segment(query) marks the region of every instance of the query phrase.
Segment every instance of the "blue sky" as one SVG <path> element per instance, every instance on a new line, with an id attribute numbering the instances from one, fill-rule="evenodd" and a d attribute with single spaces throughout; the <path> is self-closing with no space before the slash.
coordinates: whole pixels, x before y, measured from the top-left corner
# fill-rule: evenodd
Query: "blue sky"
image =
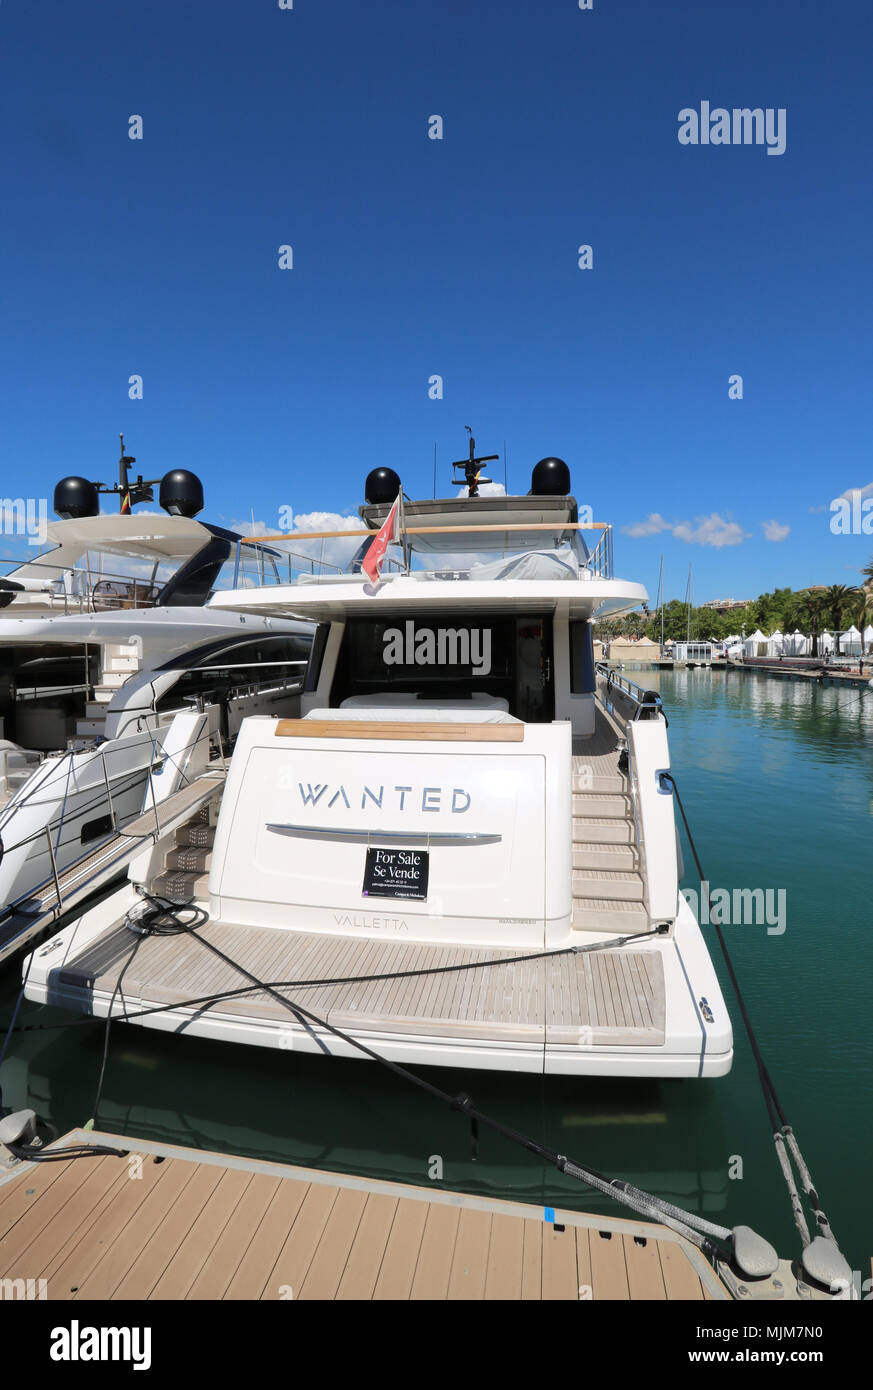
<path id="1" fill-rule="evenodd" d="M 873 7 L 862 3 L 749 0 L 732 4 L 599 0 L 586 12 L 573 0 L 370 0 L 296 0 L 289 12 L 272 0 L 149 0 L 149 5 L 7 1 L 0 5 L 2 492 L 46 497 L 64 472 L 113 481 L 119 430 L 146 476 L 189 465 L 205 478 L 208 520 L 260 519 L 274 529 L 280 509 L 350 511 L 360 502 L 365 473 L 380 462 L 398 469 L 409 495 L 430 495 L 435 442 L 443 492 L 470 423 L 483 453 L 508 448 L 509 490 L 526 492 L 535 460 L 554 452 L 570 463 L 577 498 L 616 526 L 616 570 L 655 589 L 662 550 L 669 594 L 681 596 L 693 560 L 695 598 L 746 597 L 779 584 L 853 583 L 873 552 L 873 536 L 830 534 L 829 501 L 850 488 L 873 488 L 871 448 L 871 114 L 869 84 Z M 786 108 L 786 153 L 771 157 L 764 146 L 680 146 L 677 113 L 707 100 L 714 107 Z M 594 247 L 594 269 L 577 268 L 578 245 Z M 277 268 L 280 245 L 293 246 L 294 270 Z M 443 140 L 428 139 L 428 117 L 443 117 Z M 128 139 L 130 115 L 143 116 L 143 140 Z M 143 400 L 128 399 L 130 375 L 142 375 Z M 432 374 L 444 378 L 443 400 L 427 397 Z M 733 373 L 743 376 L 743 400 L 728 399 Z"/>

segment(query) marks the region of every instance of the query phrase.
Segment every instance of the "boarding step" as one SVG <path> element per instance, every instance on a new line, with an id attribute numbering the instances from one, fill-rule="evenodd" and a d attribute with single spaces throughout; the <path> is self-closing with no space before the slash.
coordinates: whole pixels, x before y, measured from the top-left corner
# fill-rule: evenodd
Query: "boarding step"
<path id="1" fill-rule="evenodd" d="M 574 793 L 572 800 L 573 816 L 625 819 L 632 815 L 632 800 L 630 796 L 593 791 L 582 794 Z"/>
<path id="2" fill-rule="evenodd" d="M 613 931 L 619 933 L 643 932 L 648 929 L 648 914 L 642 902 L 619 902 L 604 898 L 588 898 L 574 897 L 572 901 L 572 928 L 581 931 Z"/>
<path id="3" fill-rule="evenodd" d="M 107 713 L 107 707 L 106 703 L 95 700 L 86 702 L 85 711 L 86 717 L 90 719 L 100 719 L 105 720 Z"/>
<path id="4" fill-rule="evenodd" d="M 637 867 L 637 850 L 629 843 L 606 843 L 575 841 L 573 845 L 572 858 L 573 868 L 577 870 L 587 870 L 600 869 L 632 871 Z"/>
<path id="5" fill-rule="evenodd" d="M 208 874 L 199 874 L 195 871 L 185 871 L 177 869 L 170 869 L 158 875 L 153 881 L 151 891 L 154 895 L 167 898 L 175 902 L 185 902 L 195 899 L 202 900 L 208 898 Z"/>
<path id="6" fill-rule="evenodd" d="M 166 860 L 166 870 L 173 870 L 194 871 L 198 873 L 208 873 L 212 860 L 212 852 L 210 848 L 203 848 L 186 845 L 169 851 Z"/>
<path id="7" fill-rule="evenodd" d="M 215 827 L 199 819 L 177 828 L 175 839 L 177 848 L 211 848 L 214 841 Z"/>
<path id="8" fill-rule="evenodd" d="M 573 772 L 572 783 L 573 794 L 602 793 L 612 793 L 627 794 L 628 786 L 627 777 L 617 772 L 613 774 L 586 772 L 582 769 Z"/>
<path id="9" fill-rule="evenodd" d="M 634 834 L 633 823 L 629 820 L 621 820 L 609 817 L 584 816 L 574 816 L 572 823 L 572 837 L 574 844 L 583 843 L 614 844 L 629 844 L 633 842 Z"/>
<path id="10" fill-rule="evenodd" d="M 600 898 L 621 902 L 642 901 L 644 896 L 644 886 L 642 877 L 638 872 L 612 869 L 588 869 L 574 870 L 572 877 L 572 893 L 575 898 Z"/>
<path id="11" fill-rule="evenodd" d="M 101 735 L 105 732 L 105 718 L 91 720 L 87 719 L 77 720 L 76 727 L 76 738 L 91 738 Z"/>
<path id="12" fill-rule="evenodd" d="M 126 671 L 122 671 L 108 670 L 104 668 L 101 678 L 100 685 L 98 688 L 115 690 L 125 683 L 130 673 Z"/>
<path id="13" fill-rule="evenodd" d="M 99 685 L 94 687 L 93 693 L 94 697 L 94 701 L 88 703 L 98 703 L 101 707 L 105 707 L 112 699 L 116 692 L 116 688 L 109 688 L 103 685 Z"/>

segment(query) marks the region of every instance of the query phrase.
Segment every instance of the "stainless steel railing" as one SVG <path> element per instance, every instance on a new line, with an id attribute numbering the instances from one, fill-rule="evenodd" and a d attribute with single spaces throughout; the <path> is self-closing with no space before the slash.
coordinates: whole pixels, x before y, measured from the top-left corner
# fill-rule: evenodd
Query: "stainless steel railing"
<path id="1" fill-rule="evenodd" d="M 631 720 L 656 718 L 664 714 L 662 702 L 658 694 L 641 686 L 615 670 L 611 670 L 606 663 L 598 662 L 595 666 L 596 676 L 603 684 L 603 692 L 607 698 L 618 696 L 631 707 Z"/>
<path id="2" fill-rule="evenodd" d="M 611 579 L 613 575 L 613 529 L 611 524 L 607 524 L 604 529 L 598 542 L 588 559 L 586 569 L 597 578 Z"/>
<path id="3" fill-rule="evenodd" d="M 282 583 L 293 583 L 302 578 L 310 578 L 327 573 L 352 576 L 352 569 L 325 560 L 303 555 L 297 552 L 280 552 L 288 559 L 286 580 L 284 563 L 278 566 L 279 554 L 272 554 L 269 574 L 263 565 L 253 559 L 247 564 L 245 560 L 245 547 L 250 543 L 245 537 L 236 542 L 231 589 L 250 587 L 259 588 Z M 613 528 L 611 524 L 598 525 L 600 536 L 594 549 L 589 554 L 582 543 L 580 530 L 571 531 L 571 543 L 581 571 L 597 578 L 613 578 Z M 459 525 L 454 533 L 450 527 L 444 528 L 446 535 L 458 535 L 458 552 L 463 553 L 463 533 L 467 530 L 500 532 L 503 528 L 497 523 L 489 526 L 467 528 Z M 383 573 L 410 574 L 410 562 L 401 563 L 389 555 L 384 560 Z M 468 573 L 463 567 L 447 565 L 441 570 L 426 571 L 436 577 L 468 578 Z M 489 549 L 488 556 L 493 559 L 524 554 L 527 547 L 509 546 Z M 545 527 L 544 536 L 553 531 L 560 532 L 562 527 Z M 350 531 L 349 540 L 355 539 L 360 533 Z M 305 533 L 301 533 L 299 540 L 306 541 Z"/>
<path id="4" fill-rule="evenodd" d="M 29 595 L 32 600 L 42 599 L 52 608 L 62 609 L 65 614 L 72 612 L 93 612 L 154 607 L 164 583 L 138 576 L 82 566 L 64 566 L 37 558 L 0 560 L 5 577 L 12 577 L 17 569 L 39 570 L 45 573 L 45 588 L 22 588 L 23 608 Z"/>

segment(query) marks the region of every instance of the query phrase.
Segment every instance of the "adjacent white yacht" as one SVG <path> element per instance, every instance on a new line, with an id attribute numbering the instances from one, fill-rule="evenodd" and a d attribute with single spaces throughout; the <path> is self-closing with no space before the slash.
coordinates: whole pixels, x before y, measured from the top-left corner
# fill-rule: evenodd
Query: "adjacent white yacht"
<path id="1" fill-rule="evenodd" d="M 360 549 L 345 573 L 216 594 L 211 605 L 229 614 L 268 615 L 318 624 L 298 718 L 252 717 L 243 721 L 225 784 L 183 824 L 155 834 L 118 890 L 33 953 L 26 964 L 27 997 L 102 1016 L 131 1017 L 144 1026 L 236 1042 L 354 1058 L 362 1045 L 395 1061 L 524 1072 L 635 1077 L 708 1077 L 726 1074 L 732 1063 L 732 1026 L 701 930 L 679 889 L 680 865 L 666 721 L 657 696 L 594 666 L 591 621 L 635 608 L 648 597 L 642 585 L 613 577 L 610 527 L 595 528 L 570 495 L 569 471 L 561 459 L 540 460 L 527 496 L 484 495 L 472 443 L 462 496 L 400 505 L 400 479 L 389 469 L 376 469 L 367 480 Z M 582 536 L 600 530 L 590 552 Z"/>
<path id="2" fill-rule="evenodd" d="M 90 871 L 80 884 L 93 891 L 127 867 L 124 855 L 94 852 L 109 843 L 141 812 L 150 770 L 164 760 L 164 740 L 177 713 L 198 710 L 204 717 L 195 732 L 214 761 L 233 743 L 244 713 L 293 713 L 311 645 L 312 625 L 279 617 L 214 610 L 207 605 L 217 585 L 241 581 L 236 562 L 239 535 L 193 517 L 202 505 L 202 487 L 194 474 L 178 469 L 161 480 L 162 514 L 99 515 L 99 486 L 78 478 L 61 480 L 54 502 L 65 518 L 47 526 L 49 549 L 14 567 L 0 591 L 0 961 L 27 942 L 43 926 L 44 888 L 52 889 L 71 867 L 88 858 Z M 287 558 L 270 547 L 246 547 L 247 560 L 260 575 Z M 179 744 L 174 751 L 178 786 L 191 750 Z"/>

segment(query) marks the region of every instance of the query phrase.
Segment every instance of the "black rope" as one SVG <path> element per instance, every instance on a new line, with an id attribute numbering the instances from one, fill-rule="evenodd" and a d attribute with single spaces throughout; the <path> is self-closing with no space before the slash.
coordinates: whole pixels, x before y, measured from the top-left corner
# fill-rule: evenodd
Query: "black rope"
<path id="1" fill-rule="evenodd" d="M 103 1087 L 108 1055 L 111 1026 L 115 1001 L 123 981 L 124 975 L 131 964 L 139 948 L 142 938 L 137 938 L 130 953 L 121 970 L 115 984 L 106 1020 L 103 1051 L 99 1076 L 93 1104 L 90 1124 L 92 1128 L 96 1128 L 98 1111 Z"/>
<path id="2" fill-rule="evenodd" d="M 804 1188 L 815 1216 L 817 1227 L 833 1240 L 829 1221 L 820 1204 L 818 1194 L 799 1149 L 794 1131 L 788 1121 L 762 1054 L 745 1002 L 718 916 L 713 914 L 706 879 L 678 788 L 673 773 L 666 771 L 660 774 L 661 782 L 670 784 L 674 793 L 709 910 L 710 921 L 714 928 L 737 1001 L 758 1073 L 774 1137 L 778 1143 L 784 1139 L 799 1158 Z M 792 1180 L 781 1157 L 780 1161 L 791 1194 Z M 795 1207 L 795 1220 L 799 1214 Z"/>
<path id="3" fill-rule="evenodd" d="M 85 1144 L 73 1145 L 60 1149 L 46 1149 L 32 1145 L 22 1145 L 7 1143 L 3 1146 L 16 1158 L 23 1162 L 36 1163 L 55 1161 L 68 1161 L 76 1158 L 110 1156 L 127 1157 L 129 1151 L 105 1145 L 89 1145 Z"/>

